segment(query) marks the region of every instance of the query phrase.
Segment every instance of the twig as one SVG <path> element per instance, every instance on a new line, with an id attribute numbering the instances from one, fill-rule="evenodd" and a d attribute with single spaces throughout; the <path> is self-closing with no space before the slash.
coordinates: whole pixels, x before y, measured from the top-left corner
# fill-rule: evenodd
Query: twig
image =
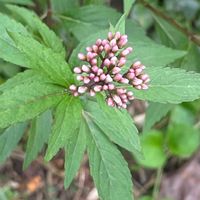
<path id="1" fill-rule="evenodd" d="M 154 200 L 158 200 L 159 195 L 160 185 L 162 177 L 162 172 L 163 172 L 162 168 L 159 168 L 157 171 L 156 178 L 153 191 L 153 198 Z"/>
<path id="2" fill-rule="evenodd" d="M 167 15 L 166 15 L 162 12 L 153 6 L 149 3 L 144 0 L 138 0 L 138 2 L 142 4 L 145 7 L 153 12 L 153 13 L 162 18 L 168 22 L 181 32 L 192 41 L 199 46 L 200 46 L 200 36 L 196 35 L 195 33 L 191 32 L 186 28 L 183 27 L 172 18 Z"/>

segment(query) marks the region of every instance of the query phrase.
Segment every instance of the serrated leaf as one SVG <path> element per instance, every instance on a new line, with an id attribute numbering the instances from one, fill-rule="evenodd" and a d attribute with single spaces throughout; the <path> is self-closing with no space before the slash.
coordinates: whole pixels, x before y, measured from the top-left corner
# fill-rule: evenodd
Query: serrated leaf
<path id="1" fill-rule="evenodd" d="M 92 122 L 92 120 L 88 114 L 84 112 L 84 116 L 88 127 L 87 142 L 87 149 L 89 157 L 90 171 L 93 178 L 96 186 L 98 190 L 99 198 L 102 200 L 133 200 L 132 184 L 131 180 L 131 176 L 126 162 L 119 151 L 113 143 L 111 143 L 101 130 Z"/>
<path id="2" fill-rule="evenodd" d="M 18 87 L 20 85 L 28 85 L 35 81 L 49 83 L 51 82 L 51 80 L 47 78 L 47 77 L 40 73 L 32 70 L 27 70 L 23 72 L 21 72 L 19 73 L 14 76 L 6 81 L 5 83 L 0 85 L 0 91 L 5 91 L 11 89 L 15 88 L 13 87 Z"/>
<path id="3" fill-rule="evenodd" d="M 150 67 L 152 68 L 147 68 L 146 71 L 149 75 L 151 80 L 149 89 L 144 91 L 138 90 L 133 89 L 132 87 L 128 87 L 128 89 L 132 90 L 137 98 L 140 99 L 145 100 L 162 103 L 166 103 L 177 104 L 183 102 L 188 102 L 200 98 L 200 74 L 193 72 L 187 72 L 184 70 L 176 68 L 168 68 Z"/>
<path id="4" fill-rule="evenodd" d="M 144 132 L 148 132 L 155 123 L 159 121 L 165 116 L 167 115 L 167 113 L 175 106 L 172 104 L 163 104 L 150 102 L 146 112 L 145 121 L 143 130 Z"/>
<path id="5" fill-rule="evenodd" d="M 28 167 L 32 161 L 36 158 L 38 154 L 42 149 L 44 145 L 47 141 L 51 132 L 52 115 L 50 110 L 47 110 L 47 111 L 43 113 L 39 116 L 32 120 L 31 128 L 29 132 L 29 135 L 26 150 L 25 159 L 23 165 L 23 167 L 24 169 Z"/>
<path id="6" fill-rule="evenodd" d="M 20 124 L 16 124 L 6 129 L 0 136 L 0 162 L 6 161 L 5 160 L 9 155 L 12 151 L 13 150 L 14 150 L 18 143 L 24 133 L 26 126 L 27 128 L 27 123 L 18 123 Z"/>
<path id="7" fill-rule="evenodd" d="M 104 109 L 100 108 L 97 103 L 90 101 L 86 106 L 85 108 L 90 118 L 107 137 L 113 142 L 117 144 L 131 152 L 133 152 L 137 154 L 140 154 L 141 148 L 137 129 L 136 128 L 133 123 L 133 121 L 129 115 L 126 110 L 120 110 L 116 108 L 111 108 L 107 106 L 104 107 Z"/>
<path id="8" fill-rule="evenodd" d="M 23 66 L 27 64 L 26 61 L 25 55 L 17 49 L 17 48 L 14 42 L 10 37 L 7 32 L 9 31 L 10 32 L 20 33 L 24 35 L 28 35 L 26 28 L 19 23 L 5 15 L 0 13 L 0 53 L 0 57 L 5 60 L 12 63 Z"/>
<path id="9" fill-rule="evenodd" d="M 73 83 L 73 76 L 69 66 L 65 61 L 63 57 L 57 53 L 53 52 L 51 49 L 47 48 L 41 44 L 37 41 L 30 37 L 28 37 L 13 32 L 9 34 L 13 37 L 12 38 L 16 43 L 17 48 L 24 54 L 26 55 L 26 59 L 28 64 L 24 67 L 27 67 L 39 70 L 45 74 L 54 82 L 58 84 L 60 84 L 64 86 L 69 85 L 72 81 Z"/>
<path id="10" fill-rule="evenodd" d="M 50 160 L 57 152 L 60 148 L 64 147 L 65 145 L 75 132 L 79 129 L 80 125 L 81 118 L 82 106 L 79 98 L 71 96 L 66 96 L 60 103 L 57 107 L 56 110 L 55 117 L 55 121 L 52 129 L 52 133 L 48 143 L 48 147 L 45 158 L 46 160 Z"/>
<path id="11" fill-rule="evenodd" d="M 141 143 L 144 157 L 142 158 L 138 158 L 136 155 L 136 160 L 142 165 L 149 168 L 159 168 L 163 166 L 167 158 L 167 157 L 164 151 L 164 137 L 162 132 L 160 132 L 152 130 L 152 131 L 149 132 L 142 135 L 141 136 Z"/>
<path id="12" fill-rule="evenodd" d="M 50 48 L 55 52 L 61 54 L 64 58 L 65 56 L 65 50 L 63 46 L 61 41 L 52 30 L 49 29 L 47 25 L 43 23 L 37 15 L 33 12 L 27 9 L 20 7 L 12 5 L 8 5 L 6 6 L 13 14 L 14 12 L 15 19 L 19 19 L 32 33 L 38 37 L 40 37 L 43 42 L 43 44 Z"/>
<path id="13" fill-rule="evenodd" d="M 199 143 L 200 136 L 199 131 L 190 125 L 182 123 L 175 123 L 177 124 L 170 125 L 168 130 L 167 133 L 166 139 L 168 147 L 170 152 L 175 155 L 184 158 L 189 157 L 196 151 L 199 146 L 200 142 Z"/>
<path id="14" fill-rule="evenodd" d="M 77 39 L 81 41 L 90 35 L 91 35 L 99 31 L 104 29 L 109 28 L 109 23 L 114 24 L 116 24 L 118 19 L 120 18 L 120 13 L 113 9 L 112 8 L 101 5 L 87 5 L 89 6 L 84 6 L 77 8 L 74 10 L 70 10 L 67 14 L 60 16 L 58 16 L 63 22 L 66 28 L 75 35 Z"/>
<path id="15" fill-rule="evenodd" d="M 16 86 L 15 87 L 5 91 L 0 96 L 0 112 L 1 118 L 0 123 L 0 127 L 4 128 L 12 124 L 17 122 L 21 122 L 35 117 L 49 108 L 53 107 L 54 106 L 62 99 L 64 94 L 63 92 L 63 88 L 58 86 L 46 83 L 44 83 L 36 80 L 34 81 L 29 83 L 29 85 L 24 84 L 20 84 Z"/>
<path id="16" fill-rule="evenodd" d="M 71 183 L 71 182 L 76 174 L 80 165 L 84 152 L 86 148 L 86 126 L 84 122 L 82 120 L 80 127 L 72 136 L 67 143 L 65 150 L 65 179 L 64 184 L 66 189 Z"/>

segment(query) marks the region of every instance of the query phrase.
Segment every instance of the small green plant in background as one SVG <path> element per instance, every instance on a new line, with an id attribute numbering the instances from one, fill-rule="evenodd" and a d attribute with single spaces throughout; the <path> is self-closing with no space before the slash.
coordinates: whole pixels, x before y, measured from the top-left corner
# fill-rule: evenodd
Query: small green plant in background
<path id="1" fill-rule="evenodd" d="M 76 48 L 71 49 L 70 45 L 65 48 L 57 35 L 45 25 L 35 13 L 23 7 L 9 4 L 4 1 L 0 1 L 4 8 L 0 14 L 0 54 L 1 62 L 11 63 L 16 70 L 14 74 L 2 68 L 7 77 L 12 77 L 0 86 L 0 127 L 2 131 L 0 135 L 0 162 L 4 161 L 15 148 L 25 132 L 28 131 L 28 138 L 24 163 L 24 169 L 28 167 L 47 143 L 45 161 L 51 160 L 61 148 L 65 150 L 65 179 L 64 184 L 66 188 L 70 185 L 79 168 L 83 156 L 86 151 L 89 158 L 90 172 L 97 188 L 100 199 L 105 200 L 133 200 L 133 190 L 131 175 L 127 163 L 118 148 L 120 146 L 133 154 L 139 164 L 146 167 L 159 169 L 163 167 L 170 155 L 174 155 L 183 158 L 190 156 L 199 147 L 199 131 L 193 126 L 195 122 L 194 115 L 189 112 L 186 107 L 181 106 L 175 107 L 174 104 L 193 101 L 200 98 L 200 76 L 198 72 L 187 71 L 177 63 L 181 59 L 185 59 L 182 65 L 187 66 L 190 52 L 183 48 L 179 48 L 165 42 L 168 35 L 163 31 L 162 36 L 163 44 L 156 43 L 145 35 L 145 31 L 135 23 L 127 18 L 129 12 L 134 1 L 126 0 L 124 4 L 124 15 L 113 9 L 103 5 L 88 5 L 91 1 L 85 1 L 86 6 L 79 6 L 78 1 L 68 1 L 67 9 L 63 10 L 62 2 L 52 1 L 53 17 L 59 21 L 62 28 L 67 30 L 66 35 L 75 37 Z M 149 102 L 143 134 L 138 137 L 138 131 L 126 109 L 127 105 L 134 98 Z M 170 111 L 171 117 L 170 122 L 166 130 L 150 130 L 153 125 Z M 124 36 L 123 43 L 128 36 L 129 44 L 133 49 L 133 53 L 129 55 L 124 47 L 119 41 Z M 98 52 L 103 41 L 107 37 L 108 31 L 110 35 L 102 48 L 106 49 L 102 54 Z M 14 3 L 25 5 L 32 5 L 33 1 L 26 1 L 22 0 Z M 161 34 L 161 20 L 156 18 L 158 28 Z M 98 39 L 102 39 L 99 45 L 93 45 Z M 18 73 L 18 66 L 23 67 L 23 71 Z M 92 71 L 97 74 L 94 78 L 91 74 Z M 85 54 L 85 47 L 90 54 Z M 86 65 L 85 61 L 89 62 L 91 66 Z M 145 73 L 143 67 L 142 63 L 146 66 Z M 116 33 L 121 34 L 117 39 Z M 78 53 L 82 62 L 77 58 Z M 72 44 L 68 40 L 65 44 Z M 138 66 L 138 60 L 142 61 Z M 96 79 L 101 76 L 100 80 Z"/>

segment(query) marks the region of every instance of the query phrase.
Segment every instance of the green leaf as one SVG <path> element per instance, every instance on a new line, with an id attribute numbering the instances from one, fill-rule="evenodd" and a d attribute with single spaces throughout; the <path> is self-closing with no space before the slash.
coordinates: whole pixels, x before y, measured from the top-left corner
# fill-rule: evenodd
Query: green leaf
<path id="1" fill-rule="evenodd" d="M 164 103 L 168 103 L 177 104 L 183 102 L 192 101 L 196 99 L 200 98 L 200 76 L 198 73 L 192 72 L 186 72 L 185 70 L 174 68 L 164 68 L 154 67 L 156 68 L 150 67 L 152 68 L 147 68 L 146 71 L 149 75 L 151 80 L 149 89 L 144 91 L 138 90 L 133 89 L 132 87 L 128 87 L 128 89 L 133 90 L 135 96 L 139 99 L 147 100 L 155 102 Z"/>
<path id="2" fill-rule="evenodd" d="M 37 41 L 30 37 L 23 36 L 23 35 L 12 32 L 10 34 L 15 42 L 16 42 L 17 47 L 20 51 L 26 55 L 27 65 L 24 67 L 27 67 L 39 70 L 48 76 L 52 81 L 56 83 L 64 86 L 69 85 L 72 81 L 73 83 L 73 76 L 69 66 L 61 55 L 52 51 L 51 49 L 47 48 L 41 44 Z"/>
<path id="3" fill-rule="evenodd" d="M 21 122 L 35 117 L 49 108 L 53 107 L 54 106 L 62 99 L 64 94 L 63 92 L 63 88 L 61 87 L 46 83 L 44 83 L 36 80 L 32 82 L 31 81 L 28 85 L 26 84 L 20 84 L 15 86 L 15 87 L 5 91 L 0 96 L 0 116 L 1 114 L 0 127 L 4 128 L 8 126 L 17 122 Z"/>
<path id="4" fill-rule="evenodd" d="M 119 31 L 121 34 L 125 34 L 125 26 L 126 14 L 123 14 L 120 18 L 115 26 L 115 32 Z"/>
<path id="5" fill-rule="evenodd" d="M 63 57 L 64 59 L 65 55 L 65 50 L 63 46 L 61 41 L 52 30 L 49 29 L 47 25 L 45 25 L 35 13 L 27 9 L 20 7 L 12 5 L 8 5 L 6 6 L 13 14 L 14 12 L 15 19 L 19 19 L 25 27 L 26 26 L 36 37 L 40 37 L 43 42 L 43 44 L 50 48 L 55 52 L 61 54 Z"/>
<path id="6" fill-rule="evenodd" d="M 5 160 L 9 155 L 12 151 L 13 150 L 14 150 L 18 143 L 24 133 L 26 126 L 27 128 L 27 123 L 18 123 L 20 124 L 16 124 L 6 129 L 3 134 L 0 135 L 0 162 L 6 161 Z"/>
<path id="7" fill-rule="evenodd" d="M 24 85 L 28 85 L 35 81 L 46 83 L 50 83 L 51 81 L 51 80 L 47 78 L 47 77 L 40 73 L 32 70 L 26 70 L 26 71 L 19 73 L 13 77 L 9 79 L 3 84 L 0 85 L 0 91 L 4 91 L 12 89 L 15 87 L 18 87 L 19 85 L 23 86 Z"/>
<path id="8" fill-rule="evenodd" d="M 65 145 L 75 132 L 79 129 L 80 125 L 82 108 L 81 102 L 79 98 L 71 96 L 66 96 L 60 103 L 57 107 L 56 110 L 55 117 L 55 121 L 53 127 L 51 136 L 48 143 L 48 147 L 47 152 L 45 158 L 46 160 L 50 160 L 57 152 L 60 148 L 64 147 Z"/>
<path id="9" fill-rule="evenodd" d="M 51 4 L 53 12 L 54 13 L 64 13 L 70 10 L 75 8 L 79 5 L 79 1 L 77 0 L 58 0 L 60 1 L 56 0 L 51 0 Z"/>
<path id="10" fill-rule="evenodd" d="M 149 168 L 158 168 L 163 166 L 166 161 L 167 157 L 164 151 L 164 137 L 162 132 L 160 132 L 152 130 L 152 131 L 142 135 L 141 138 L 141 143 L 143 151 L 144 158 L 138 158 L 136 155 L 136 160 L 142 165 Z"/>
<path id="11" fill-rule="evenodd" d="M 166 21 L 153 14 L 154 19 L 155 19 L 157 24 L 156 25 L 156 29 L 159 35 L 161 42 L 165 45 L 174 48 L 182 49 L 186 49 L 188 45 L 188 39 L 184 34 L 179 31 L 173 26 Z"/>
<path id="12" fill-rule="evenodd" d="M 12 40 L 8 34 L 8 30 L 10 32 L 20 33 L 24 35 L 28 35 L 26 28 L 19 23 L 12 19 L 7 16 L 0 13 L 0 33 L 1 31 L 0 38 L 0 57 L 5 60 L 12 63 L 19 65 L 24 66 L 27 64 L 25 55 L 17 49 L 16 45 L 13 40 Z"/>
<path id="13" fill-rule="evenodd" d="M 148 107 L 146 113 L 145 121 L 143 131 L 145 132 L 149 131 L 154 124 L 159 121 L 165 116 L 167 115 L 167 113 L 175 106 L 172 104 L 163 104 L 150 102 Z"/>
<path id="14" fill-rule="evenodd" d="M 130 11 L 133 4 L 134 2 L 135 4 L 135 0 L 125 0 L 123 1 L 124 9 L 124 13 L 128 14 Z"/>
<path id="15" fill-rule="evenodd" d="M 97 103 L 90 101 L 89 101 L 85 108 L 87 112 L 87 116 L 88 114 L 95 125 L 96 124 L 103 133 L 113 142 L 117 144 L 131 152 L 133 152 L 137 154 L 139 154 L 141 150 L 139 138 L 137 129 L 136 128 L 133 123 L 133 121 L 130 116 L 127 112 L 126 110 L 120 110 L 116 108 L 112 108 L 105 105 L 104 109 L 100 108 Z"/>
<path id="16" fill-rule="evenodd" d="M 23 167 L 24 169 L 28 167 L 32 161 L 36 158 L 38 154 L 42 149 L 44 145 L 47 141 L 51 132 L 52 115 L 50 110 L 47 110 L 47 111 L 43 113 L 39 116 L 32 120 L 31 128 L 29 134 L 26 151 L 25 158 L 23 165 Z"/>
<path id="17" fill-rule="evenodd" d="M 67 143 L 65 150 L 65 181 L 64 183 L 66 189 L 70 184 L 77 172 L 81 162 L 84 152 L 86 148 L 86 125 L 82 120 L 80 127 L 72 136 Z"/>
<path id="18" fill-rule="evenodd" d="M 177 124 L 170 125 L 168 130 L 166 140 L 168 145 L 169 151 L 173 154 L 182 158 L 189 157 L 196 151 L 199 146 L 200 140 L 200 135 L 198 130 L 197 130 L 191 125 L 181 123 Z"/>
<path id="19" fill-rule="evenodd" d="M 92 35 L 97 32 L 104 29 L 109 28 L 109 23 L 114 24 L 116 24 L 118 19 L 120 18 L 120 13 L 113 9 L 112 8 L 101 5 L 87 5 L 89 6 L 85 6 L 70 10 L 66 15 L 57 16 L 63 21 L 63 22 L 66 28 L 75 35 L 76 38 L 80 41 L 84 40 L 84 39 L 90 35 Z"/>
<path id="20" fill-rule="evenodd" d="M 181 123 L 190 125 L 194 125 L 195 121 L 195 117 L 191 111 L 191 110 L 185 108 L 181 106 L 178 105 L 172 110 L 170 118 L 170 123 L 175 124 L 181 124 Z"/>
<path id="21" fill-rule="evenodd" d="M 18 4 L 22 5 L 33 6 L 34 4 L 32 0 L 0 0 L 0 3 L 11 3 Z"/>
<path id="22" fill-rule="evenodd" d="M 103 200 L 133 200 L 132 184 L 131 179 L 131 175 L 126 162 L 119 151 L 113 143 L 111 143 L 101 130 L 93 122 L 89 115 L 84 111 L 84 116 L 88 127 L 87 142 L 87 149 L 89 156 L 90 171 L 93 178 L 99 194 L 99 198 Z"/>

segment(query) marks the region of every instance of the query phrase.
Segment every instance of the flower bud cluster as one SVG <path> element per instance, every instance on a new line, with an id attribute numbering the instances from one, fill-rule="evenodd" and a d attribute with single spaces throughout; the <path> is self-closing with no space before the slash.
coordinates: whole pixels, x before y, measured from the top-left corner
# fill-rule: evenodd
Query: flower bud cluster
<path id="1" fill-rule="evenodd" d="M 98 92 L 104 91 L 107 97 L 106 99 L 108 106 L 115 106 L 125 108 L 127 107 L 127 103 L 134 98 L 132 92 L 115 85 L 119 83 L 132 85 L 135 89 L 143 90 L 148 89 L 148 84 L 150 80 L 149 76 L 144 73 L 145 66 L 139 61 L 132 64 L 126 73 L 121 72 L 126 63 L 126 57 L 133 51 L 132 47 L 126 47 L 128 40 L 127 35 L 121 35 L 119 31 L 113 34 L 109 31 L 107 39 L 97 39 L 95 44 L 86 48 L 87 54 L 79 53 L 78 58 L 86 63 L 81 66 L 74 68 L 74 73 L 77 74 L 77 80 L 81 82 L 81 86 L 70 85 L 69 90 L 74 96 L 78 96 L 83 94 L 87 92 L 90 96 L 94 96 Z"/>

